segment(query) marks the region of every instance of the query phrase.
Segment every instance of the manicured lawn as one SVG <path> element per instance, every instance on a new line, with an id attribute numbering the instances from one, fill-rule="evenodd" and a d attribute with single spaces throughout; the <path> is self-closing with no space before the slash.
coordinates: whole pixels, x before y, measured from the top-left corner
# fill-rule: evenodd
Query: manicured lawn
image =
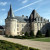
<path id="1" fill-rule="evenodd" d="M 37 38 L 31 39 L 29 40 L 38 41 L 49 42 L 50 42 L 50 37 L 46 37 L 48 38 Z"/>

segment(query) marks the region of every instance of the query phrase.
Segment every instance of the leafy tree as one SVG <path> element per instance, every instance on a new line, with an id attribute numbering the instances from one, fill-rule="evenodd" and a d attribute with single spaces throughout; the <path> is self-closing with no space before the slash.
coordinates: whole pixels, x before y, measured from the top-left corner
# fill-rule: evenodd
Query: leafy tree
<path id="1" fill-rule="evenodd" d="M 45 36 L 46 37 L 50 37 L 50 31 L 48 30 L 47 29 Z"/>
<path id="2" fill-rule="evenodd" d="M 38 36 L 38 38 L 42 37 L 42 34 L 40 30 L 39 29 L 36 35 L 37 38 Z"/>
<path id="3" fill-rule="evenodd" d="M 31 35 L 29 36 L 34 37 L 34 33 L 31 29 L 30 34 Z"/>

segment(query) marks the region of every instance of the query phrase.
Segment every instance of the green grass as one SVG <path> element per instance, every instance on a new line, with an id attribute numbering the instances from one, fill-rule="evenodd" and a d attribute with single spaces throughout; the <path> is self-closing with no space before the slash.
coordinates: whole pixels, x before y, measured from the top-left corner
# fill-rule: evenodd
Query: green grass
<path id="1" fill-rule="evenodd" d="M 37 38 L 31 39 L 29 40 L 38 41 L 49 42 L 50 42 L 50 37 L 46 37 L 48 38 Z"/>
<path id="2" fill-rule="evenodd" d="M 4 40 L 0 40 L 0 50 L 38 50 L 40 49 L 32 48 L 27 46 L 23 46 L 23 45 L 10 42 Z"/>

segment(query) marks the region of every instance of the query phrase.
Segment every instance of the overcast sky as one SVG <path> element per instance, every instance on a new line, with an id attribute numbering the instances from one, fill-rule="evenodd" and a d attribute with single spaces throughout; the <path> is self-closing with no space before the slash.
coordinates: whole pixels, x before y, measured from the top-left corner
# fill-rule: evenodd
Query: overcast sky
<path id="1" fill-rule="evenodd" d="M 0 25 L 5 25 L 5 19 L 7 16 L 7 12 L 9 11 L 10 5 L 11 3 L 13 11 L 15 16 L 20 16 L 24 15 L 25 16 L 29 16 L 34 8 L 38 13 L 38 14 L 44 18 L 49 19 L 50 21 L 50 0 L 0 0 Z"/>

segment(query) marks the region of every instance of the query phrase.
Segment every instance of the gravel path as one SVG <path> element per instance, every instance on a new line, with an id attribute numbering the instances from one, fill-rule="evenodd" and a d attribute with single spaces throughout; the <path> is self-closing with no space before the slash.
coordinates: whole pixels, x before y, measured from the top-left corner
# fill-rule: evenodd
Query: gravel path
<path id="1" fill-rule="evenodd" d="M 17 39 L 11 38 L 7 38 L 1 35 L 0 36 L 0 40 L 4 40 L 9 41 L 14 43 L 18 43 L 29 47 L 37 48 L 41 50 L 50 50 L 50 42 L 46 42 L 34 41 L 22 39 Z"/>

